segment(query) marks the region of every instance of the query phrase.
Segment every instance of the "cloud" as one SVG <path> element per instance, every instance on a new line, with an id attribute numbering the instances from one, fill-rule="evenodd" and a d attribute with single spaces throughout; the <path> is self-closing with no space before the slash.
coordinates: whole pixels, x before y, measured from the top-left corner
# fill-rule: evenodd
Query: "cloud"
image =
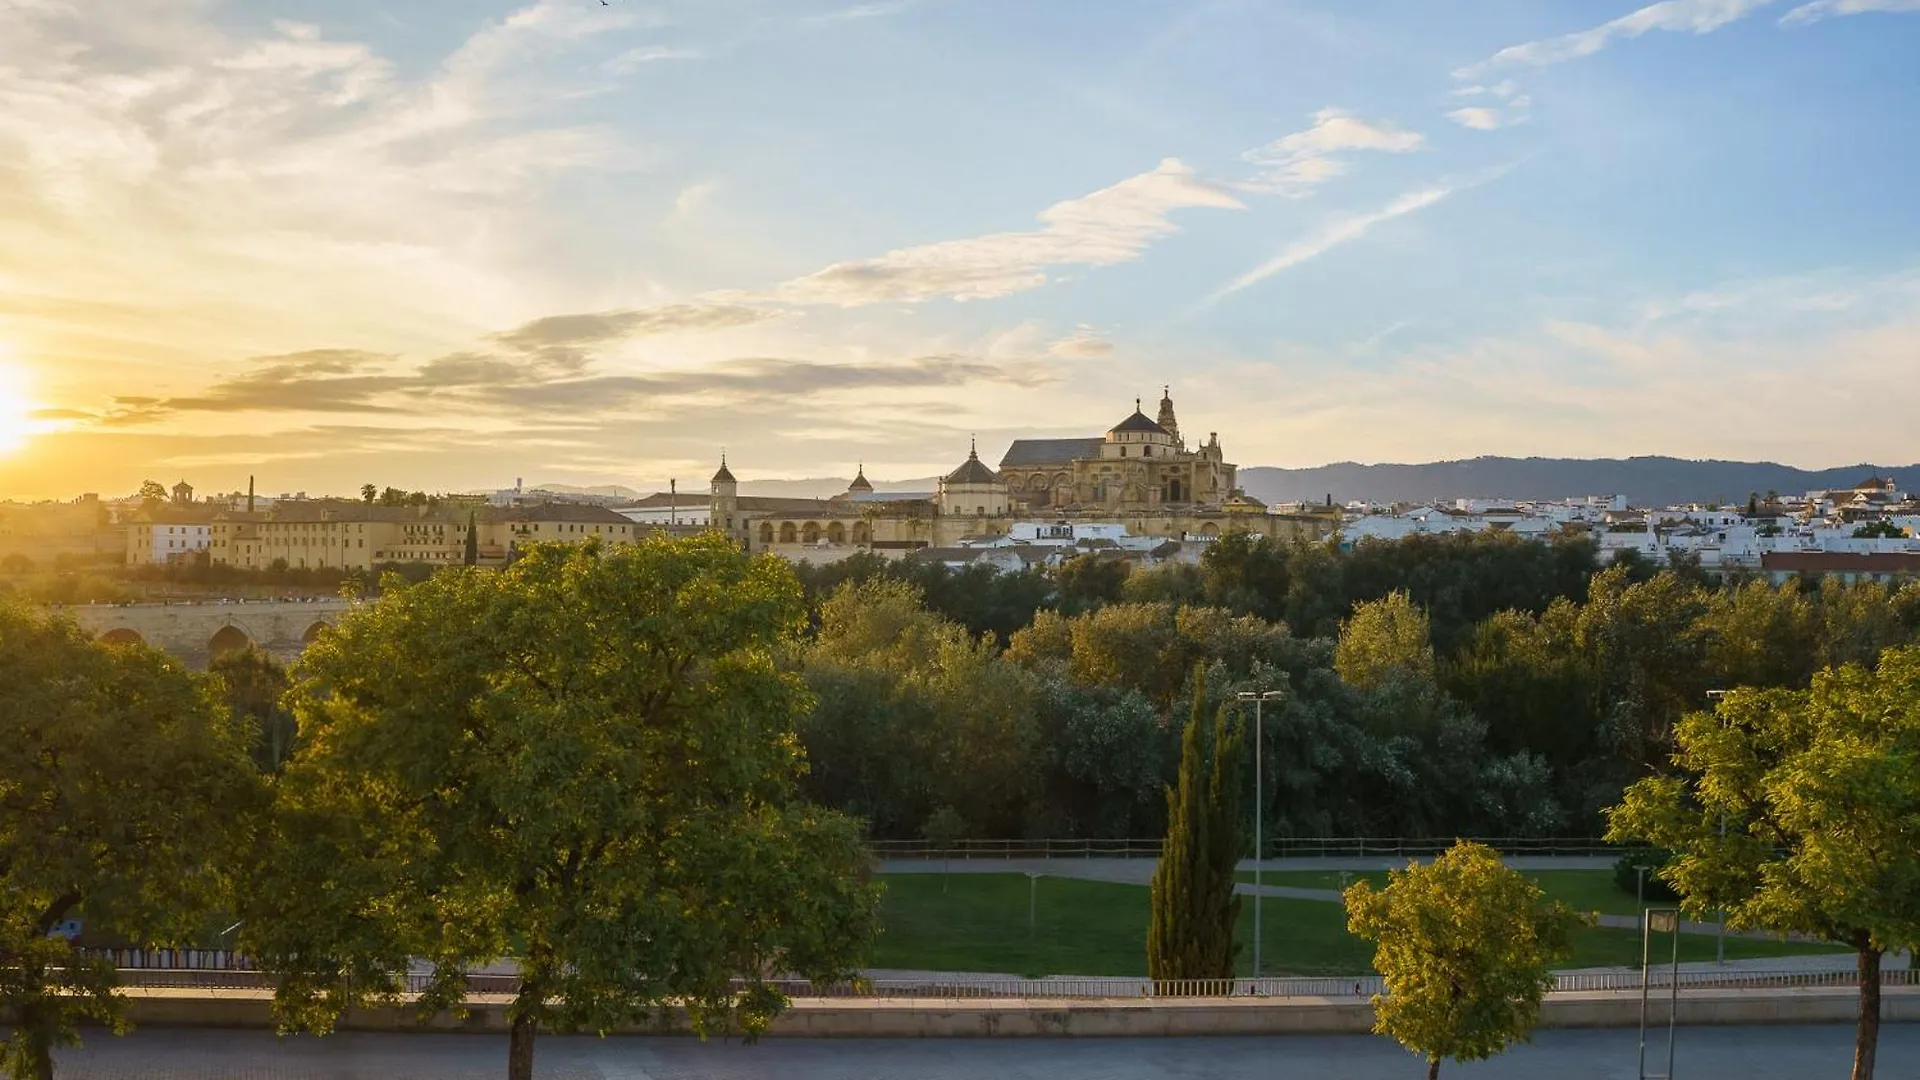
<path id="1" fill-rule="evenodd" d="M 1212 305 L 1228 296 L 1306 262 L 1363 236 L 1375 226 L 1436 204 L 1458 190 L 1459 186 L 1440 185 L 1403 194 L 1379 210 L 1337 219 L 1313 235 L 1288 246 L 1275 256 L 1229 282 L 1203 301 L 1203 307 Z"/>
<path id="2" fill-rule="evenodd" d="M 493 336 L 492 340 L 561 369 L 578 371 L 595 347 L 633 338 L 678 333 L 711 332 L 752 324 L 779 317 L 782 313 L 768 309 L 726 304 L 676 304 L 644 309 L 627 309 L 543 317 Z"/>
<path id="3" fill-rule="evenodd" d="M 1478 130 L 1493 130 L 1502 126 L 1502 118 L 1499 110 L 1483 107 L 1465 107 L 1446 113 L 1447 117 L 1464 126 Z"/>
<path id="4" fill-rule="evenodd" d="M 958 386 L 982 380 L 1030 385 L 1035 377 L 1031 372 L 959 356 L 925 356 L 898 362 L 852 363 L 820 363 L 780 358 L 743 358 L 719 363 L 703 370 L 598 376 L 509 387 L 489 387 L 482 395 L 518 407 L 555 410 L 570 416 L 580 410 L 595 412 L 615 411 L 633 406 L 702 399 L 769 404 L 788 403 L 825 393 Z"/>
<path id="5" fill-rule="evenodd" d="M 1506 67 L 1544 67 L 1596 54 L 1616 39 L 1635 38 L 1652 31 L 1709 33 L 1765 7 L 1774 0 L 1663 0 L 1589 29 L 1503 48 L 1488 59 L 1455 71 L 1455 78 L 1468 79 L 1479 77 L 1482 73 Z"/>
<path id="6" fill-rule="evenodd" d="M 1875 12 L 1886 13 L 1920 12 L 1920 0 L 1815 0 L 1794 8 L 1781 18 L 1780 25 L 1802 25 L 1828 18 Z"/>
<path id="7" fill-rule="evenodd" d="M 1244 160 L 1261 168 L 1259 175 L 1234 185 L 1238 190 L 1296 198 L 1308 196 L 1319 185 L 1346 172 L 1346 159 L 1339 154 L 1355 151 L 1406 153 L 1424 148 L 1424 136 L 1387 123 L 1360 119 L 1342 110 L 1328 107 L 1313 114 L 1313 126 L 1242 155 Z"/>
<path id="8" fill-rule="evenodd" d="M 944 296 L 963 301 L 1001 297 L 1045 284 L 1049 268 L 1061 266 L 1107 266 L 1134 260 L 1153 242 L 1179 231 L 1168 218 L 1172 211 L 1191 208 L 1242 209 L 1244 205 L 1231 194 L 1198 178 L 1193 170 L 1176 159 L 1167 158 L 1158 167 L 1082 197 L 1055 204 L 1039 214 L 1042 229 L 994 234 L 894 250 L 878 257 L 838 263 L 780 285 L 770 297 L 788 303 L 851 306 L 888 302 L 918 302 Z"/>
<path id="9" fill-rule="evenodd" d="M 1049 343 L 1046 349 L 1048 355 L 1065 359 L 1097 359 L 1113 353 L 1113 345 L 1090 326 L 1082 324 L 1069 335 Z"/>
<path id="10" fill-rule="evenodd" d="M 705 59 L 709 54 L 704 50 L 695 48 L 654 46 L 640 46 L 625 51 L 608 60 L 605 66 L 608 71 L 616 73 L 627 73 L 651 64 L 667 61 L 679 61 Z"/>
<path id="11" fill-rule="evenodd" d="M 710 201 L 718 185 L 715 181 L 703 181 L 685 185 L 676 196 L 672 210 L 668 217 L 668 223 L 687 222 L 697 217 Z"/>
<path id="12" fill-rule="evenodd" d="M 902 13 L 914 6 L 915 0 L 880 0 L 880 2 L 863 3 L 800 18 L 802 23 L 821 24 L 856 21 L 887 17 Z"/>
<path id="13" fill-rule="evenodd" d="M 255 369 L 234 378 L 219 382 L 200 394 L 159 400 L 121 399 L 121 404 L 136 406 L 136 413 L 117 422 L 143 422 L 168 413 L 189 412 L 231 413 L 285 411 L 312 412 L 393 412 L 398 410 L 377 400 L 384 395 L 411 385 L 410 377 L 380 373 L 393 357 L 359 350 L 325 349 L 257 359 Z"/>

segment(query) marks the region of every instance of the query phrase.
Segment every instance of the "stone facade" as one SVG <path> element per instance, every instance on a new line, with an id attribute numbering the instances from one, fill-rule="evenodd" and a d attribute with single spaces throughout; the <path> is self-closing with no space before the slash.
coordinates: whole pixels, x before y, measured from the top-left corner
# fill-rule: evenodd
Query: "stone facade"
<path id="1" fill-rule="evenodd" d="M 1158 420 L 1136 411 L 1099 438 L 1018 440 L 1010 446 L 998 471 L 987 467 L 972 447 L 965 462 L 940 480 L 935 493 L 875 494 L 861 469 L 847 492 L 823 500 L 740 496 L 737 481 L 724 460 L 711 481 L 709 520 L 751 552 L 772 552 L 796 561 L 832 562 L 863 550 L 899 557 L 921 549 L 959 546 L 971 539 L 1006 535 L 1015 521 L 1037 518 L 1121 523 L 1131 535 L 1205 541 L 1229 531 L 1247 531 L 1285 539 L 1325 539 L 1338 521 L 1314 514 L 1277 515 L 1235 488 L 1236 466 L 1226 461 L 1216 433 L 1197 449 L 1189 450 L 1181 437 L 1170 394 L 1161 399 Z"/>

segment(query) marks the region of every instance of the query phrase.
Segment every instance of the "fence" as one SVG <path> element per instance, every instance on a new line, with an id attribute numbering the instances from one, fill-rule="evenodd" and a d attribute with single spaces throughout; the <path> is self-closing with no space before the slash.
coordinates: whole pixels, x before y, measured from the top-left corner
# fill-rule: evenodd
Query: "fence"
<path id="1" fill-rule="evenodd" d="M 772 985 L 790 997 L 816 999 L 1023 999 L 1092 1000 L 1237 997 L 1359 999 L 1386 992 L 1380 976 L 1155 981 L 1143 978 L 1070 978 L 975 980 L 962 977 L 884 980 L 817 985 L 801 980 L 775 980 Z M 1850 970 L 1684 970 L 1678 974 L 1681 990 L 1744 989 L 1857 988 L 1858 974 Z M 271 990 L 275 984 L 271 974 L 244 969 L 145 968 L 120 970 L 123 987 L 221 990 Z M 1640 972 L 1563 972 L 1556 977 L 1555 992 L 1619 992 L 1640 990 Z M 465 977 L 469 995 L 512 995 L 518 991 L 518 977 L 504 974 L 475 974 Z M 1920 973 L 1905 968 L 1883 970 L 1880 984 L 1886 988 L 1920 986 Z M 417 972 L 404 977 L 405 991 L 415 994 L 424 990 L 430 976 Z M 1665 990 L 1672 984 L 1671 971 L 1651 971 L 1648 985 Z"/>
<path id="2" fill-rule="evenodd" d="M 1163 841 L 1157 839 L 999 839 L 957 840 L 943 844 L 925 840 L 876 840 L 869 843 L 875 854 L 884 859 L 1157 858 Z M 1386 857 L 1399 858 L 1438 855 L 1454 845 L 1456 838 L 1270 837 L 1265 840 L 1265 858 L 1338 857 Z M 1586 838 L 1505 837 L 1501 838 L 1470 838 L 1507 856 L 1612 856 L 1620 851 L 1600 839 Z"/>

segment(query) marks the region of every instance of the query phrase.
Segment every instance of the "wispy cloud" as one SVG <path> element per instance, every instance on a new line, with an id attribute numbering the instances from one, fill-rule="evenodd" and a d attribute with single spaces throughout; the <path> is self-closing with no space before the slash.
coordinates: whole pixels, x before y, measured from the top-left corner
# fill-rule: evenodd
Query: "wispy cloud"
<path id="1" fill-rule="evenodd" d="M 650 45 L 632 48 L 621 53 L 606 62 L 605 69 L 615 73 L 625 73 L 656 63 L 668 61 L 683 61 L 703 59 L 709 55 L 705 49 Z"/>
<path id="2" fill-rule="evenodd" d="M 916 0 L 880 0 L 880 2 L 862 3 L 803 17 L 801 21 L 805 23 L 818 24 L 855 21 L 887 17 L 905 12 L 915 5 Z"/>
<path id="3" fill-rule="evenodd" d="M 1048 355 L 1065 359 L 1096 359 L 1110 355 L 1113 351 L 1113 344 L 1091 326 L 1083 324 L 1076 327 L 1071 334 L 1048 343 L 1046 350 Z"/>
<path id="4" fill-rule="evenodd" d="M 1184 163 L 1169 157 L 1154 169 L 1087 195 L 1053 205 L 1039 214 L 1041 229 L 1002 233 L 899 249 L 874 258 L 837 263 L 779 286 L 769 298 L 789 303 L 851 306 L 887 302 L 917 302 L 942 297 L 971 300 L 999 297 L 1044 285 L 1050 268 L 1065 266 L 1106 266 L 1135 260 L 1151 243 L 1178 231 L 1168 215 L 1175 210 L 1196 208 L 1241 209 L 1244 205 L 1230 193 L 1201 179 Z"/>
<path id="5" fill-rule="evenodd" d="M 1346 154 L 1358 151 L 1405 153 L 1421 149 L 1425 144 L 1424 136 L 1386 122 L 1361 119 L 1341 109 L 1327 107 L 1314 114 L 1312 126 L 1242 155 L 1244 160 L 1262 169 L 1255 177 L 1235 184 L 1236 190 L 1298 198 L 1310 195 L 1318 186 L 1346 172 Z"/>
<path id="6" fill-rule="evenodd" d="M 1920 12 L 1920 0 L 1816 0 L 1793 8 L 1780 19 L 1781 25 L 1802 25 L 1827 18 L 1868 13 L 1897 13 Z"/>
<path id="7" fill-rule="evenodd" d="M 1536 40 L 1503 48 L 1485 60 L 1455 71 L 1456 78 L 1474 79 L 1489 71 L 1512 67 L 1544 67 L 1596 54 L 1615 40 L 1635 38 L 1653 31 L 1706 34 L 1739 20 L 1773 2 L 1769 0 L 1663 0 L 1591 28 L 1551 38 Z"/>
<path id="8" fill-rule="evenodd" d="M 1510 165 L 1484 174 L 1469 181 L 1438 184 L 1403 194 L 1377 210 L 1335 219 L 1313 234 L 1288 246 L 1273 257 L 1235 278 L 1205 298 L 1199 306 L 1202 311 L 1229 296 L 1362 237 L 1376 226 L 1432 206 L 1461 190 L 1481 183 L 1508 170 Z"/>

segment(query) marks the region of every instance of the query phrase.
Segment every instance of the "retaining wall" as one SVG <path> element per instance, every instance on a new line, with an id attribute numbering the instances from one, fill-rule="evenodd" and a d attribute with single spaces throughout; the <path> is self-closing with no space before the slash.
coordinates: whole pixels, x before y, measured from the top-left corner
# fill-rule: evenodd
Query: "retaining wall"
<path id="1" fill-rule="evenodd" d="M 901 1038 L 924 1037 L 1043 1036 L 1120 1037 L 1363 1033 L 1372 1030 L 1373 1014 L 1369 1003 L 1348 999 L 1291 998 L 1283 1001 L 1239 999 L 1065 1001 L 1028 999 L 967 999 L 798 1000 L 774 1022 L 768 1036 Z M 1684 1025 L 1851 1023 L 1857 1015 L 1857 992 L 1843 987 L 1784 990 L 1686 991 L 1680 995 L 1678 1021 Z M 204 991 L 128 990 L 128 1018 L 140 1026 L 272 1028 L 268 995 L 259 991 Z M 1618 1028 L 1638 1025 L 1641 1005 L 1637 991 L 1551 994 L 1542 1008 L 1542 1028 Z M 467 1018 L 435 1017 L 430 1030 L 507 1031 L 505 999 L 472 1002 Z M 421 1030 L 411 1011 L 402 1005 L 353 1010 L 339 1024 L 346 1030 Z M 1920 1022 L 1920 989 L 1890 989 L 1883 993 L 1883 1022 Z M 620 1034 L 659 1034 L 685 1031 L 684 1017 L 670 1011 L 662 1022 L 625 1027 Z M 1649 1004 L 1650 1023 L 1667 1023 L 1667 999 L 1656 996 Z"/>

